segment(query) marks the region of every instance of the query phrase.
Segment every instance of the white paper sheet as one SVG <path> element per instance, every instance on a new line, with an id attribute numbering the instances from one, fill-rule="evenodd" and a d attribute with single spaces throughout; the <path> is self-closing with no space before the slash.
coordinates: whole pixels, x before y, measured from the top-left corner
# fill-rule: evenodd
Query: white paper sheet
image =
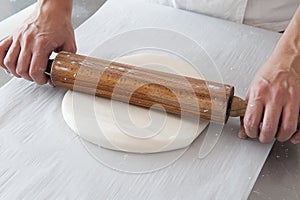
<path id="1" fill-rule="evenodd" d="M 206 134 L 201 135 L 185 153 L 179 159 L 176 153 L 148 155 L 143 157 L 110 151 L 83 142 L 69 129 L 63 120 L 60 105 L 65 90 L 46 86 L 38 86 L 20 79 L 14 79 L 0 89 L 0 199 L 7 199 L 247 199 L 272 145 L 264 145 L 252 140 L 241 140 L 237 138 L 239 119 L 230 119 L 213 151 L 204 159 L 198 159 L 199 148 Z M 156 47 L 163 44 L 183 55 L 187 55 L 190 62 L 199 63 L 203 62 L 204 57 L 198 53 L 197 45 L 186 48 L 184 38 L 188 38 L 187 43 L 193 41 L 201 45 L 212 58 L 224 82 L 235 85 L 237 94 L 244 96 L 248 85 L 257 70 L 270 54 L 279 38 L 278 34 L 246 26 L 211 18 L 166 7 L 144 4 L 136 0 L 121 1 L 117 0 L 109 0 L 99 11 L 76 31 L 79 53 L 85 54 L 96 55 L 106 58 L 119 56 L 126 49 L 134 49 L 140 46 Z M 219 75 L 215 73 L 210 65 L 201 69 L 208 78 L 218 80 Z M 122 171 L 139 171 L 143 169 L 154 169 L 159 167 L 163 169 L 147 173 L 127 173 Z M 177 35 L 185 35 L 180 41 L 171 40 L 181 38 Z M 115 36 L 133 30 L 133 32 Z M 136 30 L 147 27 L 147 30 Z M 143 37 L 149 38 L 146 42 Z M 131 39 L 137 40 L 134 44 Z M 150 161 L 154 161 L 152 167 Z"/>

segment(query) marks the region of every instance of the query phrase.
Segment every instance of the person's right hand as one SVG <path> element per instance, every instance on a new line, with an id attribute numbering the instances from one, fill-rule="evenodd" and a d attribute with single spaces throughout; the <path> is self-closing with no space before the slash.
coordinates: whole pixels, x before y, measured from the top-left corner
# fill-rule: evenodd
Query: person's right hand
<path id="1" fill-rule="evenodd" d="M 41 1 L 35 11 L 25 22 L 23 26 L 12 35 L 5 39 L 0 44 L 0 66 L 1 66 L 16 77 L 22 77 L 30 81 L 33 81 L 39 84 L 44 84 L 48 81 L 44 73 L 47 66 L 48 59 L 52 52 L 66 51 L 74 53 L 76 52 L 76 47 L 71 19 L 72 2 L 55 0 L 53 1 Z M 68 2 L 65 6 L 61 5 Z"/>

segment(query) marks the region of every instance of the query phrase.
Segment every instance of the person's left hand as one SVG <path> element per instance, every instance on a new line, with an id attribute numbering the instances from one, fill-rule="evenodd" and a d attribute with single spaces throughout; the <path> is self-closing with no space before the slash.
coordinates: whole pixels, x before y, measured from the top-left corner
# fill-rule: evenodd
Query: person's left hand
<path id="1" fill-rule="evenodd" d="M 248 104 L 244 118 L 241 118 L 241 126 L 239 134 L 239 137 L 244 138 L 248 137 L 253 138 L 259 138 L 260 142 L 264 143 L 268 143 L 272 142 L 274 138 L 282 142 L 291 139 L 292 144 L 300 142 L 300 132 L 297 128 L 300 104 L 300 55 L 285 47 L 279 47 L 262 67 L 259 71 L 249 87 L 247 95 Z"/>

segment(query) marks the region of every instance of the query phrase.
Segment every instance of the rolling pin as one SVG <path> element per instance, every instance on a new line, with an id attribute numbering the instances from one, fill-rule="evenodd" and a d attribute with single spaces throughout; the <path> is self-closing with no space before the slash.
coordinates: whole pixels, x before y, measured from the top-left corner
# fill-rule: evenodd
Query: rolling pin
<path id="1" fill-rule="evenodd" d="M 54 60 L 50 60 L 46 72 L 49 76 L 50 84 L 57 87 L 61 87 L 97 96 L 120 101 L 139 106 L 161 110 L 174 114 L 191 117 L 196 117 L 221 123 L 226 123 L 229 117 L 236 117 L 244 115 L 247 106 L 247 102 L 238 97 L 234 96 L 234 87 L 229 85 L 202 80 L 158 71 L 140 68 L 125 64 L 98 59 L 66 52 L 60 52 Z"/>

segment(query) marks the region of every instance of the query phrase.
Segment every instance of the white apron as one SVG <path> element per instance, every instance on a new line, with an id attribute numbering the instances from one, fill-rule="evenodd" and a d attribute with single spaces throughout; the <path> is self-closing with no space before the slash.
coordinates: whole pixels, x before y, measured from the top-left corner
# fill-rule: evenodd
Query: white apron
<path id="1" fill-rule="evenodd" d="M 187 10 L 199 13 L 205 14 L 211 16 L 228 20 L 233 21 L 238 23 L 242 23 L 244 17 L 245 11 L 247 4 L 247 0 L 147 0 L 148 2 L 152 2 L 159 3 L 165 5 Z"/>
<path id="2" fill-rule="evenodd" d="M 215 17 L 221 18 L 227 20 L 233 21 L 239 23 L 243 23 L 254 26 L 270 30 L 277 31 L 281 31 L 285 29 L 300 3 L 300 0 L 146 0 L 146 1 L 155 3 L 159 3 L 165 5 L 200 13 Z"/>
<path id="3" fill-rule="evenodd" d="M 289 22 L 293 16 L 296 10 L 300 3 L 300 0 L 248 0 L 248 3 L 244 18 L 244 23 L 250 25 L 270 30 L 277 31 L 281 31 L 285 30 Z"/>

